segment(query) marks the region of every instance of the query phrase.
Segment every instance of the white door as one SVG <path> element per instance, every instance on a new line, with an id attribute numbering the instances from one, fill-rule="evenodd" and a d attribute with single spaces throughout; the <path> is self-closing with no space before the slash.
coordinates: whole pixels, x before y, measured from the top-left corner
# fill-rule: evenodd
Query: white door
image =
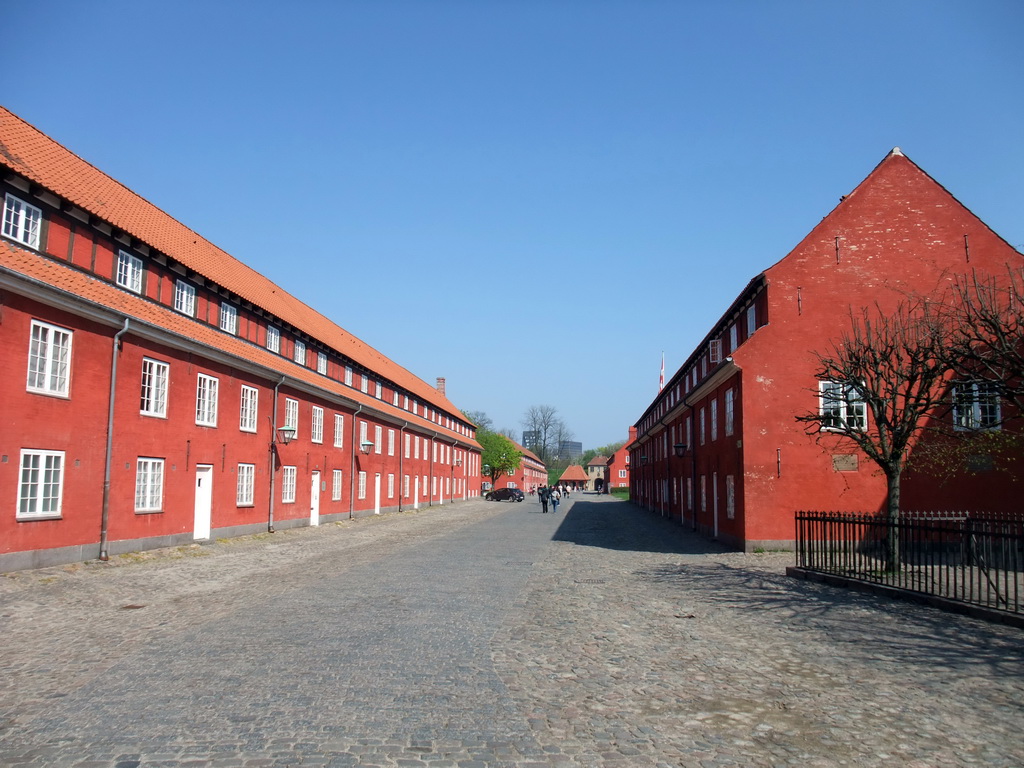
<path id="1" fill-rule="evenodd" d="M 374 490 L 374 514 L 380 515 L 381 511 L 380 503 L 381 485 L 381 473 L 375 473 Z"/>
<path id="2" fill-rule="evenodd" d="M 313 471 L 311 478 L 310 517 L 310 526 L 319 526 L 320 487 L 320 471 Z"/>
<path id="3" fill-rule="evenodd" d="M 418 510 L 419 508 L 420 477 L 415 475 L 414 492 L 414 509 Z"/>
<path id="4" fill-rule="evenodd" d="M 196 465 L 195 499 L 194 514 L 194 540 L 205 540 L 210 538 L 211 530 L 213 465 Z"/>
<path id="5" fill-rule="evenodd" d="M 713 509 L 713 522 L 714 538 L 718 538 L 718 497 L 717 472 L 712 474 L 712 487 Z"/>

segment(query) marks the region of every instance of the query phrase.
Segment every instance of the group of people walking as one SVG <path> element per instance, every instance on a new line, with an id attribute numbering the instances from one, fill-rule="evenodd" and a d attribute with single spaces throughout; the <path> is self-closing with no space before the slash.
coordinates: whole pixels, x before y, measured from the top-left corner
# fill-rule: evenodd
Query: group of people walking
<path id="1" fill-rule="evenodd" d="M 563 494 L 567 496 L 569 492 L 568 488 L 556 486 L 539 486 L 537 491 L 542 507 L 542 513 L 548 513 L 549 503 L 552 507 L 552 512 L 557 513 L 560 501 Z"/>

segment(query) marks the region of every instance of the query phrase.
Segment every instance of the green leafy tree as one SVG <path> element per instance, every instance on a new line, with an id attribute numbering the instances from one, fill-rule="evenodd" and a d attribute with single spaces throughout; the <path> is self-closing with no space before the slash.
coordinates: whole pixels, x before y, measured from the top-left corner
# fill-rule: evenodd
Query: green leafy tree
<path id="1" fill-rule="evenodd" d="M 482 455 L 483 475 L 490 478 L 493 485 L 503 475 L 511 475 L 515 473 L 522 461 L 522 454 L 508 438 L 498 433 L 488 430 L 478 430 L 476 437 L 482 448 Z"/>

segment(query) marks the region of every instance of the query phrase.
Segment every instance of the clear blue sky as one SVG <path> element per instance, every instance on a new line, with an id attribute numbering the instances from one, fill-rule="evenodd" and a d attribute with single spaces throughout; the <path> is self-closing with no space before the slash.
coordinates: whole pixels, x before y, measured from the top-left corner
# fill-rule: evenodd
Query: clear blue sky
<path id="1" fill-rule="evenodd" d="M 498 426 L 518 430 L 529 405 L 553 405 L 587 448 L 621 440 L 655 395 L 662 351 L 670 377 L 750 278 L 781 258 L 896 145 L 1018 249 L 1024 240 L 1024 1 L 720 2 L 411 0 L 248 2 L 48 2 L 5 4 L 3 105 L 426 380 L 445 375 L 450 398 L 463 409 L 487 411 Z"/>

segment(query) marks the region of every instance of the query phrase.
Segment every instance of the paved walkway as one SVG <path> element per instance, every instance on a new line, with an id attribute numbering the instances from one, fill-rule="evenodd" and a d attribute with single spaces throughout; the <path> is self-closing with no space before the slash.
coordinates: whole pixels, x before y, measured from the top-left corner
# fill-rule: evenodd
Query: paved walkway
<path id="1" fill-rule="evenodd" d="M 556 514 L 542 515 L 535 498 L 517 504 L 476 501 L 193 547 L 0 577 L 0 765 L 130 768 L 137 766 L 406 766 L 410 768 L 633 766 L 1024 766 L 1024 632 L 933 610 L 784 577 L 791 555 L 726 553 L 659 518 L 607 497 L 577 495 Z"/>

